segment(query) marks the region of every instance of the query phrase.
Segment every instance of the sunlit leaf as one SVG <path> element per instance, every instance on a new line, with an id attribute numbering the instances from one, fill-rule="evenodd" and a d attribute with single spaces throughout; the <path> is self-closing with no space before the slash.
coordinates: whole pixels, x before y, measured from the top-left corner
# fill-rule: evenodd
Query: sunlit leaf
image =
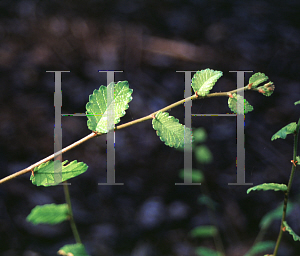
<path id="1" fill-rule="evenodd" d="M 289 124 L 284 127 L 274 134 L 271 139 L 272 141 L 279 138 L 284 139 L 285 139 L 288 134 L 290 134 L 294 133 L 297 127 L 297 123 L 295 122 L 293 122 Z"/>
<path id="2" fill-rule="evenodd" d="M 195 93 L 196 92 L 197 92 L 199 96 L 204 96 L 208 94 L 209 94 L 209 92 L 213 87 L 216 82 L 223 74 L 221 71 L 217 71 L 210 69 L 204 69 L 206 70 L 197 71 L 193 77 L 192 80 L 192 87 Z"/>
<path id="3" fill-rule="evenodd" d="M 259 84 L 269 79 L 268 78 L 264 73 L 262 73 L 259 72 L 254 74 L 250 77 L 249 82 L 250 85 L 252 82 L 252 88 L 256 88 Z"/>
<path id="4" fill-rule="evenodd" d="M 298 101 L 293 104 L 296 105 L 300 104 L 300 101 Z"/>
<path id="5" fill-rule="evenodd" d="M 34 169 L 34 177 L 31 173 L 30 181 L 31 180 L 34 185 L 41 186 L 54 186 L 59 184 L 62 182 L 77 176 L 83 173 L 87 170 L 88 166 L 85 163 L 81 162 L 77 162 L 77 160 L 72 161 L 68 165 L 68 160 L 67 160 L 62 163 L 61 162 L 57 160 L 55 164 L 60 164 L 62 165 L 61 174 L 60 172 L 54 171 L 54 161 L 49 161 L 40 165 Z M 59 181 L 57 181 L 57 176 L 59 176 Z"/>
<path id="6" fill-rule="evenodd" d="M 114 85 L 114 99 L 108 107 L 107 98 L 107 87 L 102 85 L 98 90 L 94 90 L 93 94 L 89 96 L 89 101 L 86 105 L 87 115 L 88 119 L 87 124 L 89 129 L 101 133 L 107 133 L 108 131 L 107 122 L 108 124 L 108 116 L 109 110 L 113 105 L 114 117 L 114 124 L 120 123 L 120 117 L 125 116 L 125 111 L 129 106 L 128 104 L 132 99 L 131 95 L 133 91 L 132 89 L 129 89 L 129 85 L 127 81 L 121 81 Z M 109 86 L 113 86 L 112 82 Z"/>
<path id="7" fill-rule="evenodd" d="M 162 141 L 168 146 L 177 148 L 180 147 L 184 147 L 184 141 L 185 135 L 186 137 L 191 139 L 191 144 L 192 142 L 192 130 L 179 123 L 179 120 L 173 117 L 174 116 L 169 116 L 169 113 L 165 112 L 158 112 L 152 122 L 153 128 L 158 132 L 156 132 L 160 139 Z"/>
<path id="8" fill-rule="evenodd" d="M 247 194 L 248 194 L 252 191 L 257 190 L 268 190 L 281 191 L 285 192 L 287 190 L 287 186 L 285 184 L 269 183 L 266 183 L 252 187 L 247 190 Z"/>
<path id="9" fill-rule="evenodd" d="M 52 225 L 60 223 L 68 219 L 69 215 L 69 212 L 67 204 L 62 204 L 58 205 L 53 203 L 54 204 L 38 205 L 32 209 L 31 213 L 27 216 L 26 220 L 29 222 L 33 223 L 34 225 L 41 224 L 48 224 Z"/>

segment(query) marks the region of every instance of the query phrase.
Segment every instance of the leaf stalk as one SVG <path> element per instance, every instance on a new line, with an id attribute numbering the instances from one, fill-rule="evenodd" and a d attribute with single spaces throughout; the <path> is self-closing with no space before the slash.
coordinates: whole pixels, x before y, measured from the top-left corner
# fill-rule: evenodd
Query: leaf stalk
<path id="1" fill-rule="evenodd" d="M 77 243 L 81 243 L 81 241 L 80 236 L 78 231 L 74 220 L 72 207 L 71 202 L 69 190 L 68 185 L 67 186 L 66 181 L 64 181 L 63 183 L 65 197 L 66 203 L 67 203 L 70 216 L 70 223 L 74 238 L 75 238 L 76 242 Z"/>

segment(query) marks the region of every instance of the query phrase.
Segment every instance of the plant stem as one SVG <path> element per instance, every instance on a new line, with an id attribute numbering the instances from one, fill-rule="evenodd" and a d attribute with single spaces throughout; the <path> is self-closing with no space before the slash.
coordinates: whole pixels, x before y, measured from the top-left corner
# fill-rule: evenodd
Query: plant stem
<path id="1" fill-rule="evenodd" d="M 65 198 L 66 202 L 68 206 L 70 217 L 70 223 L 73 234 L 76 241 L 76 243 L 81 243 L 81 240 L 75 223 L 73 215 L 72 207 L 70 197 L 69 189 L 67 183 L 66 185 L 66 181 L 64 181 L 63 183 Z"/>
<path id="2" fill-rule="evenodd" d="M 298 143 L 298 139 L 300 123 L 300 117 L 294 134 L 294 140 L 293 159 L 292 168 L 288 184 L 287 190 L 285 193 L 283 211 L 282 218 L 281 222 L 280 229 L 276 244 L 274 249 L 273 256 L 277 256 L 277 254 L 281 240 L 283 232 L 284 225 L 283 224 L 286 218 L 286 212 L 287 208 L 288 200 L 289 193 L 292 185 L 292 183 L 296 168 L 296 160 Z"/>
<path id="3" fill-rule="evenodd" d="M 226 92 L 211 93 L 205 96 L 197 96 L 196 94 L 190 97 L 181 100 L 166 107 L 154 112 L 153 113 L 149 115 L 121 125 L 115 127 L 115 130 L 119 130 L 124 128 L 144 121 L 149 120 L 153 118 L 152 116 L 156 114 L 161 111 L 161 112 L 166 111 L 182 104 L 191 100 L 200 99 L 211 97 L 222 96 L 228 96 L 233 93 L 244 90 L 249 90 L 248 85 L 245 87 Z M 37 167 L 41 164 L 53 159 L 53 158 L 59 154 L 60 154 L 64 153 L 77 146 L 87 141 L 92 138 L 105 134 L 107 133 L 100 133 L 92 132 L 92 133 L 88 135 L 74 143 L 66 147 L 60 152 L 58 152 L 47 157 L 24 169 L 6 177 L 0 180 L 0 184 L 24 174 L 30 172 L 36 167 Z"/>

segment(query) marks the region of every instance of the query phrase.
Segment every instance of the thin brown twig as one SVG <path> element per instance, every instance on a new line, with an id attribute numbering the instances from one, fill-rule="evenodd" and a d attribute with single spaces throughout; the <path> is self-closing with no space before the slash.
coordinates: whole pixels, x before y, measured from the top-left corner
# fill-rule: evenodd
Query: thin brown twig
<path id="1" fill-rule="evenodd" d="M 161 112 L 169 110 L 173 108 L 191 100 L 207 98 L 208 97 L 224 96 L 228 96 L 239 91 L 245 90 L 249 90 L 248 85 L 244 87 L 226 92 L 221 92 L 211 93 L 205 96 L 198 96 L 198 94 L 194 94 L 193 96 L 183 99 L 168 106 L 152 113 L 151 114 L 141 118 L 132 121 L 115 127 L 115 130 L 119 130 L 132 125 L 148 120 L 152 119 L 157 113 L 161 111 Z M 87 141 L 92 138 L 105 134 L 106 133 L 102 133 L 92 132 L 92 133 L 79 140 L 72 144 L 66 147 L 60 151 L 47 157 L 24 169 L 6 177 L 0 180 L 0 184 L 1 184 L 14 178 L 32 171 L 35 167 L 37 167 L 41 164 L 53 159 L 56 155 L 62 154 L 79 145 Z"/>

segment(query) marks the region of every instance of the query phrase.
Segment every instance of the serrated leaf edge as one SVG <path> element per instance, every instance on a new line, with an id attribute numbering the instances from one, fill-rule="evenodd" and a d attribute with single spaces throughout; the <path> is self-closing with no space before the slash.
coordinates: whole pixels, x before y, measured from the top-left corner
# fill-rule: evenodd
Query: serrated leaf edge
<path id="1" fill-rule="evenodd" d="M 264 183 L 250 188 L 247 190 L 247 194 L 248 194 L 252 191 L 257 190 L 264 190 L 264 191 L 268 190 L 281 191 L 285 191 L 287 190 L 287 186 L 285 184 L 269 183 Z M 267 186 L 270 186 L 270 188 L 267 188 Z M 273 188 L 271 187 L 274 186 Z"/>
<path id="2" fill-rule="evenodd" d="M 296 121 L 291 123 L 285 126 L 278 131 L 272 136 L 271 141 L 278 139 L 278 138 L 285 139 L 288 134 L 291 134 L 295 132 L 297 125 Z M 293 130 L 295 131 L 289 131 L 287 130 L 291 127 L 293 127 L 293 125 L 296 125 L 295 129 Z M 281 132 L 285 132 L 284 133 L 281 137 Z"/>
<path id="3" fill-rule="evenodd" d="M 210 91 L 213 87 L 217 81 L 223 74 L 223 72 L 207 68 L 208 69 L 200 70 L 202 71 L 197 71 L 194 76 L 193 76 L 191 85 L 195 93 L 198 92 L 196 93 L 200 96 L 206 96 Z M 196 82 L 197 76 L 206 75 L 204 74 L 209 72 L 214 75 L 210 77 L 200 85 L 197 85 Z M 206 89 L 203 91 L 201 91 L 201 88 Z M 209 83 L 212 83 L 210 86 Z M 200 88 L 195 88 L 198 87 Z M 211 80 L 213 81 L 210 81 Z"/>
<path id="4" fill-rule="evenodd" d="M 40 173 L 38 172 L 40 171 L 44 168 L 45 168 L 49 165 L 55 162 L 60 162 L 59 160 L 53 161 L 54 160 L 50 160 L 46 162 L 45 162 L 34 168 L 34 170 L 31 175 L 30 178 L 30 179 L 34 185 L 39 186 L 44 186 L 49 187 L 47 186 L 52 186 L 59 185 L 54 183 L 56 182 L 50 183 L 48 185 L 48 183 L 37 185 L 36 175 L 46 174 L 46 172 Z M 73 177 L 72 177 L 68 179 L 74 178 L 85 172 L 88 168 L 88 165 L 83 162 L 79 162 L 76 160 L 72 160 L 74 161 L 70 162 L 67 160 L 63 161 L 65 162 L 61 162 L 62 166 L 62 173 L 64 172 L 63 169 L 67 168 L 73 165 L 74 165 L 74 168 L 79 168 L 77 167 L 86 168 L 85 171 Z M 53 174 L 55 173 L 50 172 L 49 174 Z M 68 171 L 68 173 L 71 172 L 73 171 Z M 64 181 L 63 179 L 62 181 Z"/>
<path id="5" fill-rule="evenodd" d="M 185 129 L 189 129 L 186 126 L 181 124 L 178 119 L 173 116 L 170 116 L 169 113 L 160 111 L 155 115 L 155 117 L 152 122 L 153 129 L 156 131 L 157 135 L 160 139 L 161 141 L 165 143 L 165 145 L 170 146 L 168 147 L 180 148 L 182 146 L 180 142 L 173 144 L 166 141 L 164 139 L 160 131 L 156 130 L 153 123 L 156 118 L 156 121 L 161 122 L 158 120 L 160 117 L 160 116 L 164 116 L 169 119 L 177 123 L 183 127 Z M 190 129 L 190 131 L 192 135 L 192 131 Z M 165 117 L 161 117 L 163 118 Z"/>
<path id="6" fill-rule="evenodd" d="M 252 88 L 255 88 L 260 84 L 269 79 L 268 76 L 267 77 L 264 73 L 258 72 L 254 74 L 249 78 L 249 84 L 252 84 Z M 256 77 L 260 76 L 263 75 L 263 78 L 258 79 Z M 258 80 L 254 81 L 250 81 L 253 80 L 256 79 Z M 256 83 L 257 81 L 261 81 L 257 83 Z"/>
<path id="7" fill-rule="evenodd" d="M 284 225 L 286 231 L 293 237 L 294 241 L 300 241 L 300 238 L 292 229 L 287 223 L 286 221 L 283 221 L 283 225 Z"/>
<path id="8" fill-rule="evenodd" d="M 121 94 L 124 89 L 128 90 L 128 95 L 125 96 L 127 97 L 123 99 L 123 103 L 128 102 L 122 107 L 124 107 L 123 111 L 119 113 L 121 115 L 114 119 L 114 124 L 116 124 L 120 122 L 121 117 L 123 117 L 126 113 L 126 111 L 129 107 L 129 103 L 132 99 L 132 95 L 133 89 L 131 89 L 130 90 L 128 81 L 124 80 L 126 81 L 118 81 L 117 83 L 111 82 L 116 86 L 120 83 L 125 83 L 121 89 L 117 94 Z M 91 105 L 95 103 L 96 102 L 92 102 L 94 96 L 95 98 L 98 92 L 103 94 L 103 96 L 102 96 L 105 101 L 105 105 L 107 105 L 107 86 L 101 85 L 98 90 L 96 88 L 93 92 L 93 94 L 89 95 L 89 100 L 87 104 L 86 105 L 86 109 Z M 95 131 L 93 132 L 108 133 L 107 129 L 103 130 L 104 129 L 98 129 L 98 126 L 101 120 L 101 119 L 105 113 L 100 113 L 98 114 L 101 115 L 101 116 L 96 125 L 95 129 L 94 129 L 92 120 L 88 118 L 87 123 L 87 125 L 89 129 Z M 90 114 L 88 110 L 86 112 L 86 116 L 94 116 L 94 114 Z M 106 112 L 109 107 L 110 106 L 106 106 L 106 108 L 105 112 Z"/>

